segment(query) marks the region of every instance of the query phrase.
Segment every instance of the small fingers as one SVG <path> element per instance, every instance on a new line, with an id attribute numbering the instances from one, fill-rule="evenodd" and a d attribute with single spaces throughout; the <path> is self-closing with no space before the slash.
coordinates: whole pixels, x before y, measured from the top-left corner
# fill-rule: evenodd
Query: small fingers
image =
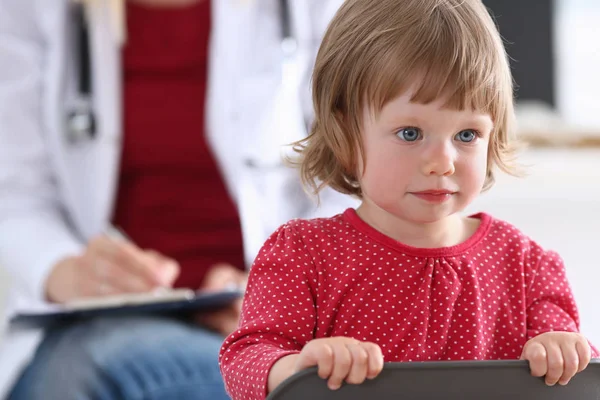
<path id="1" fill-rule="evenodd" d="M 380 347 L 374 343 L 362 342 L 349 338 L 340 337 L 336 338 L 317 339 L 304 346 L 296 362 L 295 372 L 314 365 L 318 365 L 318 375 L 323 379 L 328 379 L 328 387 L 332 390 L 338 390 L 344 381 L 350 384 L 362 384 L 367 378 L 373 379 L 383 370 L 383 357 Z"/>
<path id="2" fill-rule="evenodd" d="M 591 360 L 591 347 L 589 343 L 586 338 L 581 335 L 575 345 L 578 356 L 579 361 L 578 372 L 583 371 L 588 365 Z"/>
<path id="3" fill-rule="evenodd" d="M 367 376 L 368 371 L 369 367 L 369 355 L 365 348 L 359 343 L 354 344 L 347 344 L 346 346 L 351 355 L 351 367 L 349 372 L 346 378 L 346 382 L 350 384 L 359 384 L 363 383 Z"/>
<path id="4" fill-rule="evenodd" d="M 320 350 L 318 355 L 316 357 L 318 361 L 318 374 L 322 379 L 326 379 L 332 374 L 334 366 L 334 353 L 332 347 L 328 345 L 324 345 Z"/>
<path id="5" fill-rule="evenodd" d="M 563 361 L 563 372 L 558 382 L 561 385 L 566 385 L 574 375 L 578 372 L 579 366 L 579 357 L 576 348 L 574 344 L 569 343 L 560 347 L 562 355 Z"/>
<path id="6" fill-rule="evenodd" d="M 328 379 L 333 370 L 334 356 L 332 347 L 328 344 L 315 341 L 310 343 L 303 348 L 296 362 L 295 373 L 309 367 L 317 365 L 318 369 L 318 375 L 323 379 Z"/>
<path id="7" fill-rule="evenodd" d="M 348 375 L 352 366 L 352 357 L 350 351 L 344 342 L 341 344 L 337 344 L 332 347 L 333 351 L 333 370 L 329 379 L 328 385 L 331 390 L 336 390 L 341 387 L 343 381 Z"/>
<path id="8" fill-rule="evenodd" d="M 541 343 L 537 342 L 529 342 L 525 345 L 521 359 L 529 360 L 529 366 L 531 371 L 531 375 L 535 377 L 540 377 L 545 376 L 548 370 L 547 357 L 547 352 L 545 347 Z"/>
<path id="9" fill-rule="evenodd" d="M 545 346 L 547 354 L 547 364 L 548 372 L 547 370 L 545 381 L 547 385 L 552 386 L 556 384 L 563 374 L 564 368 L 564 361 L 561 349 L 557 344 L 554 343 L 550 344 L 546 344 Z"/>
<path id="10" fill-rule="evenodd" d="M 381 349 L 377 344 L 369 342 L 364 342 L 360 345 L 367 351 L 369 360 L 368 365 L 367 379 L 373 379 L 380 374 L 383 369 L 384 363 L 384 358 Z"/>

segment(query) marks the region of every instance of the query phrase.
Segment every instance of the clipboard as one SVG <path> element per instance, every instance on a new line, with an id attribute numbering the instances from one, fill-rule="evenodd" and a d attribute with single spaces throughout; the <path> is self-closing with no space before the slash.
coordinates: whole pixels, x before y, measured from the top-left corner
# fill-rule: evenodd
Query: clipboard
<path id="1" fill-rule="evenodd" d="M 41 311 L 22 311 L 10 319 L 9 323 L 11 328 L 29 329 L 34 328 L 48 328 L 89 318 L 112 316 L 142 315 L 147 314 L 162 315 L 185 316 L 197 312 L 210 311 L 226 307 L 243 297 L 244 291 L 240 289 L 229 289 L 224 291 L 215 292 L 193 291 L 191 296 L 159 296 L 153 299 L 149 296 L 145 300 L 135 299 L 129 302 L 126 297 L 123 301 L 108 305 L 100 305 L 95 307 L 90 303 L 86 303 L 73 307 L 63 306 Z"/>
<path id="2" fill-rule="evenodd" d="M 386 363 L 383 370 L 375 380 L 367 380 L 361 385 L 345 384 L 335 392 L 327 388 L 326 381 L 318 377 L 316 368 L 307 369 L 292 376 L 283 382 L 268 396 L 266 400 L 361 400 L 365 399 L 390 400 L 430 400 L 434 399 L 457 400 L 574 400 L 600 400 L 600 359 L 593 359 L 585 370 L 574 376 L 566 386 L 557 385 L 550 387 L 545 384 L 543 378 L 531 377 L 527 361 L 479 361 Z"/>

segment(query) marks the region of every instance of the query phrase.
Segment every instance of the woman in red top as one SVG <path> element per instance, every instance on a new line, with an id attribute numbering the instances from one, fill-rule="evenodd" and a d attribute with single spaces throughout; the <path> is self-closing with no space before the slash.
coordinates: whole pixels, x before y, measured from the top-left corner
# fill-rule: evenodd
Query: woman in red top
<path id="1" fill-rule="evenodd" d="M 83 295 L 111 294 L 126 291 L 147 291 L 159 285 L 199 289 L 219 289 L 229 283 L 240 284 L 245 280 L 242 240 L 239 217 L 207 142 L 204 130 L 209 38 L 211 26 L 211 2 L 207 0 L 138 0 L 126 2 L 127 42 L 122 51 L 124 129 L 121 160 L 113 222 L 133 240 L 130 244 L 101 236 L 91 242 L 83 255 L 67 257 L 53 268 L 46 286 L 49 300 L 61 303 Z M 59 328 L 49 333 L 12 392 L 11 399 L 127 399 L 140 398 L 175 399 L 227 399 L 218 369 L 217 356 L 223 334 L 230 332 L 236 324 L 239 311 L 237 307 L 230 310 L 199 316 L 198 326 L 177 320 L 155 318 L 99 319 Z M 101 284 L 84 266 L 95 264 L 114 279 L 104 279 Z M 137 275 L 123 265 L 131 265 L 146 273 Z M 82 282 L 77 286 L 69 284 L 74 280 Z"/>

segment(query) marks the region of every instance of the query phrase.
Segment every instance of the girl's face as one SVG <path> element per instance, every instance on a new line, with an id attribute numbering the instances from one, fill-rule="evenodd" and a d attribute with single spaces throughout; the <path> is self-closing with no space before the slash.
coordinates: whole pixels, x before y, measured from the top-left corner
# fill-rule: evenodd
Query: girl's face
<path id="1" fill-rule="evenodd" d="M 411 93 L 405 93 L 386 104 L 379 115 L 375 116 L 365 107 L 362 138 L 366 161 L 359 164 L 359 181 L 363 196 L 362 210 L 382 221 L 371 221 L 378 225 L 389 225 L 390 217 L 417 224 L 427 224 L 440 221 L 462 210 L 473 201 L 482 189 L 486 177 L 488 144 L 493 127 L 492 118 L 488 115 L 470 110 L 458 111 L 443 107 L 445 98 L 429 104 L 410 103 Z"/>

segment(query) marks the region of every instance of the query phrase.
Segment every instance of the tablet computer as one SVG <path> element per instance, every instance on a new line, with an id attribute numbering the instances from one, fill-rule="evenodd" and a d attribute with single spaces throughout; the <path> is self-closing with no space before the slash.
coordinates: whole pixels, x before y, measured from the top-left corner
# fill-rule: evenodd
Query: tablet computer
<path id="1" fill-rule="evenodd" d="M 327 388 L 326 381 L 318 377 L 316 368 L 307 369 L 296 374 L 284 381 L 268 396 L 267 400 L 365 400 L 430 400 L 434 399 L 457 400 L 575 400 L 600 400 L 600 358 L 591 362 L 585 370 L 578 374 L 565 386 L 556 385 L 552 387 L 547 386 L 542 378 L 531 377 L 527 361 L 481 361 L 386 363 L 380 375 L 373 380 L 368 380 L 360 385 L 345 384 L 335 392 Z"/>
<path id="2" fill-rule="evenodd" d="M 103 316 L 114 316 L 152 314 L 182 316 L 196 312 L 213 310 L 228 306 L 232 304 L 243 296 L 243 290 L 237 289 L 215 292 L 195 291 L 169 291 L 158 294 L 154 293 L 113 296 L 95 299 L 86 299 L 64 306 L 54 306 L 48 309 L 33 311 L 22 311 L 16 314 L 10 321 L 11 327 L 26 328 L 49 328 L 53 326 L 71 322 L 78 320 Z"/>

